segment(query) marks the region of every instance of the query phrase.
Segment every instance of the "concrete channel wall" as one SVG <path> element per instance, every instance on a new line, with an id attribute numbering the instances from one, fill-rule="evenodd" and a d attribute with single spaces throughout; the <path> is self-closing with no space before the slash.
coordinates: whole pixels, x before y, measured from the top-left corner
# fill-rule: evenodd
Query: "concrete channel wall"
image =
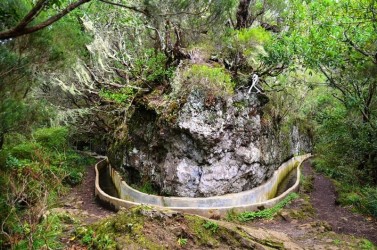
<path id="1" fill-rule="evenodd" d="M 98 162 L 95 167 L 96 175 L 95 191 L 98 198 L 102 201 L 118 209 L 121 207 L 130 207 L 143 204 L 174 210 L 187 212 L 208 217 L 214 217 L 225 216 L 229 210 L 240 212 L 256 210 L 261 207 L 269 208 L 275 205 L 280 201 L 284 199 L 288 194 L 297 190 L 299 186 L 300 176 L 300 167 L 303 161 L 312 156 L 310 154 L 300 156 L 296 156 L 284 163 L 276 170 L 271 178 L 261 185 L 250 190 L 232 194 L 202 198 L 180 197 L 167 197 L 143 193 L 130 187 L 121 177 L 119 173 L 109 165 L 107 159 Z M 109 167 L 109 172 L 120 198 L 110 196 L 101 190 L 99 183 L 99 170 L 106 167 Z M 279 196 L 274 198 L 279 184 L 295 167 L 297 170 L 297 178 L 295 184 Z"/>

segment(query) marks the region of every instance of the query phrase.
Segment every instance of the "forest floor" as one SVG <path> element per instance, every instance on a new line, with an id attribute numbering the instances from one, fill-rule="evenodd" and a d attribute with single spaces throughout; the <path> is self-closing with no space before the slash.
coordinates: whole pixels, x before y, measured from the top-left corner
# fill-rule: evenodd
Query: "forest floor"
<path id="1" fill-rule="evenodd" d="M 336 190 L 331 180 L 313 171 L 310 159 L 303 164 L 302 174 L 311 182 L 310 192 L 301 192 L 300 196 L 284 209 L 272 220 L 263 219 L 246 223 L 218 221 L 220 226 L 228 227 L 231 223 L 236 228 L 255 230 L 251 232 L 255 238 L 256 230 L 262 230 L 268 234 L 286 234 L 291 240 L 292 246 L 299 246 L 299 248 L 294 247 L 290 249 L 376 249 L 365 238 L 377 245 L 377 220 L 354 213 L 336 204 Z M 96 202 L 94 195 L 94 182 L 95 176 L 94 169 L 90 166 L 82 184 L 74 188 L 64 199 L 60 208 L 55 208 L 57 212 L 66 212 L 79 220 L 81 225 L 89 225 L 104 218 L 111 219 L 115 213 L 103 207 Z M 148 237 L 161 234 L 167 239 L 171 239 L 172 242 L 164 241 L 168 249 L 177 244 L 176 237 L 167 237 L 175 232 L 167 231 L 168 227 L 159 228 L 161 232 L 156 232 L 160 224 L 159 220 L 151 220 L 143 227 L 148 228 L 155 228 Z M 76 226 L 72 224 L 65 229 L 67 237 L 61 239 L 68 249 L 87 249 L 72 238 Z M 198 246 L 193 243 L 186 245 L 193 249 L 205 249 L 209 248 L 222 249 L 240 249 L 231 247 L 227 242 L 221 242 L 216 246 Z M 169 214 L 167 221 L 174 223 Z M 195 233 L 191 233 L 192 242 L 195 238 Z M 180 219 L 183 226 L 186 219 Z M 281 236 L 281 242 L 288 241 Z"/>

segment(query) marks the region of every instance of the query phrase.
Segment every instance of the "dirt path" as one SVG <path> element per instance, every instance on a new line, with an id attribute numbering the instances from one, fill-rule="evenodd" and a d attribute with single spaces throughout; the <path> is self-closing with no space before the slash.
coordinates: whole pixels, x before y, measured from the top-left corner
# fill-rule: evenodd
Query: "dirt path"
<path id="1" fill-rule="evenodd" d="M 72 214 L 78 215 L 84 224 L 90 224 L 98 220 L 114 214 L 114 212 L 103 207 L 96 201 L 94 193 L 95 172 L 93 166 L 88 167 L 82 183 L 71 190 L 70 194 L 63 199 L 63 209 Z"/>
<path id="2" fill-rule="evenodd" d="M 331 180 L 320 174 L 313 171 L 310 160 L 304 163 L 303 168 L 303 173 L 306 177 L 310 175 L 314 176 L 313 190 L 310 195 L 311 202 L 316 212 L 316 217 L 320 220 L 328 222 L 331 226 L 334 232 L 354 235 L 360 237 L 364 237 L 377 244 L 377 221 L 351 212 L 345 208 L 336 204 L 336 197 L 337 197 L 335 188 Z"/>
<path id="3" fill-rule="evenodd" d="M 307 249 L 364 249 L 363 244 L 353 237 L 365 238 L 377 244 L 377 221 L 354 213 L 336 204 L 336 191 L 332 181 L 320 174 L 313 171 L 311 161 L 307 160 L 303 164 L 302 174 L 305 176 L 313 179 L 313 190 L 308 194 L 307 198 L 301 198 L 296 200 L 280 213 L 282 215 L 273 220 L 262 220 L 250 223 L 249 225 L 277 231 L 284 232 L 296 241 L 300 246 L 304 246 Z"/>

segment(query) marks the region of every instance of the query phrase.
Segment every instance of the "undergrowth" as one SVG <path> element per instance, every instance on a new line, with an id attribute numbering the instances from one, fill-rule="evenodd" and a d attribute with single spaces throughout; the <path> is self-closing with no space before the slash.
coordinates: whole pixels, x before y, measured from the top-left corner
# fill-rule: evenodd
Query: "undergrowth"
<path id="1" fill-rule="evenodd" d="M 93 163 L 93 159 L 79 155 L 68 147 L 68 129 L 63 127 L 37 129 L 29 136 L 11 133 L 7 135 L 4 146 L 0 153 L 0 215 L 1 227 L 0 240 L 4 246 L 16 249 L 58 249 L 57 236 L 59 232 L 60 219 L 50 216 L 43 220 L 43 213 L 56 204 L 60 196 L 66 193 L 68 187 L 79 184 L 83 179 L 85 167 Z"/>
<path id="2" fill-rule="evenodd" d="M 254 211 L 239 213 L 239 214 L 235 216 L 235 219 L 241 222 L 245 222 L 257 219 L 265 218 L 266 219 L 271 219 L 283 208 L 293 200 L 299 197 L 297 193 L 290 193 L 285 199 L 281 201 L 273 207 L 258 211 Z"/>

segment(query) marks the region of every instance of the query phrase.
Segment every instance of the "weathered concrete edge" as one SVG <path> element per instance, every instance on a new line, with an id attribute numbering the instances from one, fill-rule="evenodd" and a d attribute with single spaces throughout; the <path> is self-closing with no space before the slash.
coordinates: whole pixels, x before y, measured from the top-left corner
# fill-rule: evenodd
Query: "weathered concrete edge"
<path id="1" fill-rule="evenodd" d="M 302 155 L 298 166 L 297 167 L 297 178 L 295 183 L 293 186 L 277 197 L 261 202 L 251 204 L 247 204 L 239 206 L 223 207 L 167 207 L 144 203 L 135 202 L 114 197 L 107 194 L 100 188 L 99 181 L 99 169 L 105 167 L 109 164 L 106 158 L 98 162 L 95 166 L 95 172 L 96 176 L 95 181 L 95 194 L 98 199 L 107 204 L 114 207 L 118 210 L 122 207 L 128 208 L 140 205 L 144 205 L 151 206 L 164 210 L 172 210 L 195 214 L 203 216 L 210 218 L 216 218 L 225 216 L 230 211 L 240 212 L 257 210 L 262 207 L 267 208 L 272 207 L 285 198 L 289 194 L 298 190 L 300 182 L 301 168 L 302 163 L 313 155 L 307 153 L 306 155 Z M 186 198 L 189 199 L 196 199 L 194 198 Z"/>

